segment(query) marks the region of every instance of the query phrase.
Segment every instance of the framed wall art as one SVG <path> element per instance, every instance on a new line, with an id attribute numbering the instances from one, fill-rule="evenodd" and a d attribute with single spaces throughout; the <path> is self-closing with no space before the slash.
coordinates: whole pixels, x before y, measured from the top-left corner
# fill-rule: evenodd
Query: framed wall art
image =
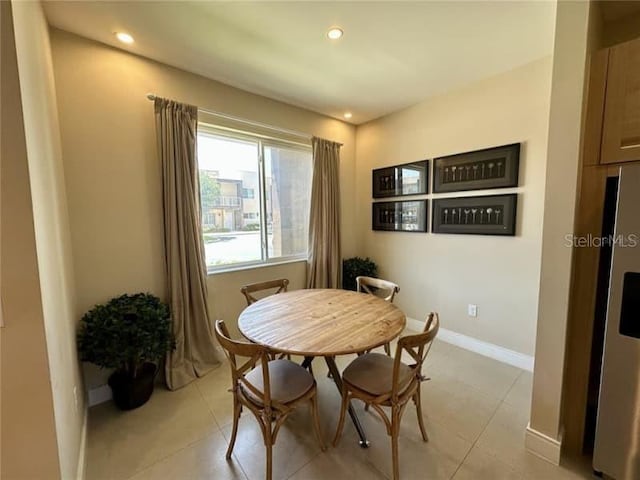
<path id="1" fill-rule="evenodd" d="M 429 160 L 423 160 L 421 161 L 373 170 L 372 175 L 372 192 L 374 198 L 379 198 L 409 195 L 428 194 L 429 172 Z"/>
<path id="2" fill-rule="evenodd" d="M 432 228 L 433 233 L 499 235 L 514 236 L 516 228 L 517 194 L 433 199 Z"/>
<path id="3" fill-rule="evenodd" d="M 378 202 L 372 203 L 372 229 L 386 231 L 427 232 L 427 200 L 412 200 L 410 201 Z"/>
<path id="4" fill-rule="evenodd" d="M 514 187 L 518 186 L 520 143 L 508 145 L 438 158 L 434 159 L 434 182 L 433 193 L 473 190 Z"/>

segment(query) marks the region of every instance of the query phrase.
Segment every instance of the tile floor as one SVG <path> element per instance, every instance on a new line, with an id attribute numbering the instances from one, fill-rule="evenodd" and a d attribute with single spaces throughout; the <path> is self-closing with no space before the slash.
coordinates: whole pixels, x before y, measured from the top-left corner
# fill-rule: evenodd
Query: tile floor
<path id="1" fill-rule="evenodd" d="M 436 341 L 426 363 L 425 374 L 432 379 L 422 384 L 424 416 L 430 440 L 427 444 L 421 440 L 412 404 L 408 407 L 403 417 L 400 441 L 401 478 L 406 480 L 419 479 L 443 479 L 466 480 L 497 479 L 546 480 L 591 478 L 588 465 L 554 466 L 526 452 L 523 445 L 530 404 L 531 374 L 515 368 L 441 342 Z M 87 470 L 87 480 L 110 479 L 240 479 L 260 480 L 264 478 L 264 450 L 261 433 L 250 413 L 243 415 L 232 460 L 227 462 L 224 457 L 231 428 L 230 376 L 228 366 L 224 364 L 203 378 L 176 392 L 158 388 L 147 405 L 131 412 L 119 412 L 108 402 L 90 410 Z M 371 448 L 359 449 L 354 427 L 348 421 L 339 446 L 322 453 L 311 430 L 309 411 L 302 406 L 287 420 L 274 449 L 274 479 L 308 480 L 321 479 L 339 480 L 384 479 L 391 476 L 391 458 L 389 441 L 381 421 L 373 412 L 365 413 L 360 403 L 355 406 L 371 442 Z M 339 395 L 331 380 L 326 377 L 326 365 L 317 358 L 313 367 L 318 383 L 321 421 L 326 444 L 332 440 L 339 410 Z M 352 357 L 338 358 L 340 369 L 347 365 Z"/>

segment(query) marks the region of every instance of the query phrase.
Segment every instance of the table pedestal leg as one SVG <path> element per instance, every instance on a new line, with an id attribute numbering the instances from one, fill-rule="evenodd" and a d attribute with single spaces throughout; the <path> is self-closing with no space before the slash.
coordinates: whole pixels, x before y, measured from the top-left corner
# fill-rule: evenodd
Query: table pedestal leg
<path id="1" fill-rule="evenodd" d="M 311 366 L 314 358 L 315 357 L 305 356 L 303 361 L 301 365 L 302 367 L 311 371 Z"/>
<path id="2" fill-rule="evenodd" d="M 369 444 L 364 431 L 354 410 L 350 402 L 349 404 L 348 411 L 360 439 L 359 443 L 362 448 L 368 448 Z M 341 395 L 342 395 L 342 380 L 338 369 L 335 362 L 335 358 L 327 356 L 325 359 L 326 363 L 334 381 Z"/>

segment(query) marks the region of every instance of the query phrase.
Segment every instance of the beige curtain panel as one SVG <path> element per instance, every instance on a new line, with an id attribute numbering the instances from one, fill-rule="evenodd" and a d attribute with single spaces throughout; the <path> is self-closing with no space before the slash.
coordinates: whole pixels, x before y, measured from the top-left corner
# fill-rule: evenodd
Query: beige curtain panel
<path id="1" fill-rule="evenodd" d="M 314 137 L 312 141 L 313 151 L 313 173 L 309 233 L 309 250 L 307 280 L 307 288 L 341 288 L 341 282 L 340 210 L 339 160 L 341 144 Z"/>
<path id="2" fill-rule="evenodd" d="M 164 236 L 165 242 L 165 269 L 167 277 L 167 295 L 172 312 L 173 328 L 177 346 L 167 357 L 165 372 L 167 385 L 172 390 L 180 388 L 206 373 L 219 362 L 214 340 L 213 328 L 208 314 L 205 258 L 200 219 L 200 203 L 196 152 L 197 108 L 157 97 L 154 104 L 158 150 L 162 165 L 163 175 Z"/>

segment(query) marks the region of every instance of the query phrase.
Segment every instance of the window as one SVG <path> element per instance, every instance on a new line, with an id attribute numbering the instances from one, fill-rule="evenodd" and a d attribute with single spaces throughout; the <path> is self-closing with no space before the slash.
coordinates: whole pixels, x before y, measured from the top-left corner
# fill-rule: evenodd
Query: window
<path id="1" fill-rule="evenodd" d="M 259 135 L 233 132 L 201 123 L 198 133 L 198 158 L 203 230 L 207 267 L 209 271 L 239 266 L 266 263 L 298 258 L 306 258 L 307 250 L 312 168 L 312 158 L 310 146 Z"/>

